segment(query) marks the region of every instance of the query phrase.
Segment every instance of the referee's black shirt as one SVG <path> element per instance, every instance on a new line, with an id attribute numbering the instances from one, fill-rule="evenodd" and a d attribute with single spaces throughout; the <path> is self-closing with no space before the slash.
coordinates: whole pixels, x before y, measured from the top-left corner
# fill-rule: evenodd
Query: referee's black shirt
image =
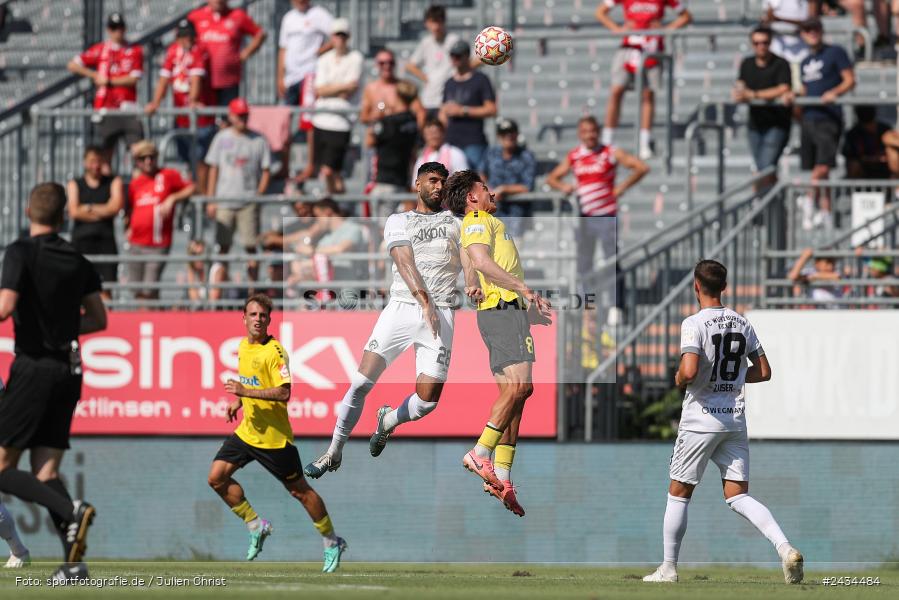
<path id="1" fill-rule="evenodd" d="M 0 288 L 13 290 L 19 294 L 13 316 L 15 333 L 15 352 L 36 358 L 51 357 L 68 360 L 73 341 L 79 338 L 82 299 L 87 295 L 101 290 L 101 281 L 93 265 L 57 234 L 51 233 L 17 240 L 6 249 L 0 279 Z"/>

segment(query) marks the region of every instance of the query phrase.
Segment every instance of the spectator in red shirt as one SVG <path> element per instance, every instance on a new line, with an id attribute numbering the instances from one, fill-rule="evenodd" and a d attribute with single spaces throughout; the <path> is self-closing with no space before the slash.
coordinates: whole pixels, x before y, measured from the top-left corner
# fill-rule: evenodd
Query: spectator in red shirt
<path id="1" fill-rule="evenodd" d="M 173 169 L 161 169 L 158 164 L 158 151 L 153 141 L 143 140 L 133 145 L 134 162 L 140 173 L 130 182 L 128 195 L 129 215 L 126 232 L 132 255 L 145 257 L 146 261 L 129 263 L 129 282 L 155 283 L 159 281 L 165 263 L 151 259 L 168 253 L 171 246 L 176 205 L 190 197 L 196 189 L 192 182 L 184 180 L 179 172 Z M 135 292 L 136 299 L 155 299 L 159 297 L 158 289 L 142 289 Z"/>
<path id="2" fill-rule="evenodd" d="M 242 65 L 260 48 L 267 35 L 254 20 L 242 9 L 228 7 L 228 0 L 208 0 L 207 6 L 192 11 L 187 17 L 195 26 L 199 42 L 209 49 L 211 61 L 211 70 L 210 83 L 217 96 L 217 104 L 224 107 L 239 96 L 239 86 L 242 75 Z M 250 42 L 241 50 L 241 44 L 245 36 L 251 36 Z"/>
<path id="3" fill-rule="evenodd" d="M 605 122 L 602 132 L 602 144 L 612 145 L 615 129 L 619 123 L 621 104 L 625 91 L 634 85 L 639 62 L 646 56 L 664 51 L 664 41 L 662 37 L 640 35 L 640 30 L 661 29 L 677 29 L 688 25 L 692 19 L 691 13 L 680 0 L 603 0 L 596 10 L 596 19 L 609 30 L 615 32 L 635 31 L 633 35 L 623 36 L 621 47 L 612 58 L 612 81 Z M 654 110 L 654 91 L 661 86 L 661 78 L 656 59 L 646 58 L 642 73 L 643 85 L 642 98 L 636 100 L 641 106 L 640 115 L 639 158 L 644 161 L 652 157 L 651 132 Z M 608 14 L 616 4 L 623 5 L 625 23 L 617 24 Z M 662 21 L 667 7 L 677 13 L 677 17 L 665 26 Z"/>
<path id="4" fill-rule="evenodd" d="M 96 88 L 93 105 L 95 110 L 108 109 L 134 110 L 138 108 L 136 86 L 143 73 L 143 52 L 140 46 L 127 44 L 125 40 L 126 25 L 121 13 L 112 13 L 107 20 L 107 40 L 93 45 L 81 54 L 74 57 L 68 64 L 69 71 L 92 80 Z M 97 143 L 104 148 L 107 164 L 111 158 L 119 139 L 123 138 L 129 146 L 143 138 L 142 124 L 136 116 L 104 116 L 95 127 L 94 135 Z"/>
<path id="5" fill-rule="evenodd" d="M 167 49 L 153 99 L 144 109 L 147 114 L 153 114 L 157 111 L 169 88 L 172 88 L 173 106 L 178 107 L 202 107 L 216 104 L 216 96 L 209 85 L 210 57 L 205 47 L 196 43 L 196 32 L 192 23 L 185 18 L 179 22 L 176 34 L 176 39 Z M 179 156 L 183 162 L 191 164 L 195 168 L 200 189 L 205 189 L 208 172 L 208 168 L 203 159 L 216 132 L 214 116 L 198 116 L 195 151 L 191 156 L 191 142 L 188 136 L 180 135 L 175 138 Z M 190 129 L 190 118 L 186 116 L 178 116 L 175 120 L 176 129 Z"/>

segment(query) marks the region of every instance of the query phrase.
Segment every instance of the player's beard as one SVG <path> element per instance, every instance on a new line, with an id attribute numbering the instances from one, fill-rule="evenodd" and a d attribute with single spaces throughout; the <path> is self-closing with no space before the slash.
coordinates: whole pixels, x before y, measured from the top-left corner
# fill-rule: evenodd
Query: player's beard
<path id="1" fill-rule="evenodd" d="M 443 202 L 442 194 L 438 194 L 435 198 L 432 191 L 428 191 L 428 192 L 420 197 L 425 206 L 432 212 L 439 212 L 442 206 L 442 200 Z"/>

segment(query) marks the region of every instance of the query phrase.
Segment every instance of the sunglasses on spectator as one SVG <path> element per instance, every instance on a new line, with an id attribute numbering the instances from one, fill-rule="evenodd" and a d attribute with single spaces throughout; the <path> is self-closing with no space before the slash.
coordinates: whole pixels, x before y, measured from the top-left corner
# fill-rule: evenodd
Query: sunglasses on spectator
<path id="1" fill-rule="evenodd" d="M 752 45 L 755 46 L 769 45 L 771 44 L 771 40 L 752 40 Z"/>
<path id="2" fill-rule="evenodd" d="M 135 156 L 135 160 L 139 162 L 149 159 L 154 159 L 154 161 L 157 157 L 157 155 L 155 154 L 145 154 L 143 155 Z"/>
<path id="3" fill-rule="evenodd" d="M 396 64 L 397 63 L 393 60 L 384 60 L 380 61 L 377 61 L 377 65 L 380 66 L 392 66 Z"/>

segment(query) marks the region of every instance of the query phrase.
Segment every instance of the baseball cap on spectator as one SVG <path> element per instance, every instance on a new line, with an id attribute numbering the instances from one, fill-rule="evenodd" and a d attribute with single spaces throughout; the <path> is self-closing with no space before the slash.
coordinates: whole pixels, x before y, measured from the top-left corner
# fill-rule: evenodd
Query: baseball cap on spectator
<path id="1" fill-rule="evenodd" d="M 177 26 L 176 35 L 178 37 L 186 37 L 184 36 L 195 38 L 196 36 L 196 31 L 194 26 L 192 22 L 185 18 L 179 21 Z"/>
<path id="2" fill-rule="evenodd" d="M 343 34 L 349 36 L 350 32 L 350 28 L 348 19 L 342 18 L 335 18 L 332 22 L 330 33 L 333 34 Z"/>
<path id="3" fill-rule="evenodd" d="M 107 20 L 106 25 L 108 29 L 122 29 L 126 28 L 125 21 L 121 13 L 113 12 L 108 16 Z"/>
<path id="4" fill-rule="evenodd" d="M 467 43 L 461 40 L 457 40 L 451 47 L 449 52 L 450 56 L 469 56 L 470 52 L 470 49 Z"/>
<path id="5" fill-rule="evenodd" d="M 513 120 L 509 119 L 501 119 L 497 124 L 497 135 L 511 134 L 512 133 L 517 134 L 519 131 L 517 123 Z"/>
<path id="6" fill-rule="evenodd" d="M 817 17 L 811 17 L 801 22 L 799 27 L 801 31 L 819 31 L 823 30 L 823 26 L 821 20 Z"/>
<path id="7" fill-rule="evenodd" d="M 229 102 L 228 106 L 228 110 L 229 114 L 240 116 L 244 116 L 249 114 L 249 107 L 245 99 L 241 98 L 235 98 Z"/>

